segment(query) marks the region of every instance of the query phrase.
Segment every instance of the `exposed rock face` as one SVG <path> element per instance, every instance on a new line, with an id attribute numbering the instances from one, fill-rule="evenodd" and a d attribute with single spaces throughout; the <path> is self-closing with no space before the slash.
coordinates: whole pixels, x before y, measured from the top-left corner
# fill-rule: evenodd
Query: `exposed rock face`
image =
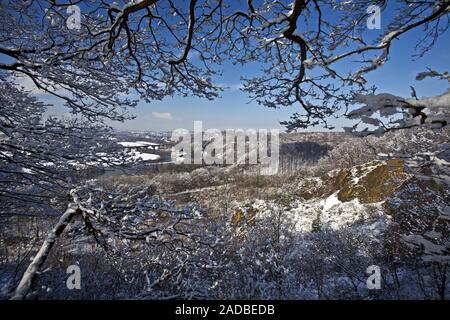
<path id="1" fill-rule="evenodd" d="M 350 170 L 342 170 L 335 181 L 335 187 L 340 190 L 338 193 L 338 200 L 345 202 L 353 199 L 358 198 L 361 203 L 373 203 L 382 201 L 388 196 L 398 189 L 401 185 L 409 176 L 404 169 L 404 164 L 402 160 L 388 160 L 383 162 L 379 161 L 371 162 L 367 164 L 355 167 Z"/>
<path id="2" fill-rule="evenodd" d="M 302 183 L 299 187 L 299 195 L 306 200 L 318 197 L 327 197 L 338 191 L 337 196 L 340 201 L 345 202 L 358 198 L 361 203 L 374 203 L 383 201 L 400 187 L 402 183 L 412 176 L 405 171 L 403 160 L 387 160 L 385 161 L 373 161 L 366 164 L 354 167 L 351 169 L 344 169 L 330 173 L 320 178 L 310 179 Z"/>

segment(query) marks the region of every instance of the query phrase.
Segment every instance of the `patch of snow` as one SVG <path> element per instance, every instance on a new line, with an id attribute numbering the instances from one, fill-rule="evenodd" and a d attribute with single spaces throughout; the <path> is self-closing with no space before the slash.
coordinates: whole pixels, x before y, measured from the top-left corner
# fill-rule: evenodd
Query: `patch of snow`
<path id="1" fill-rule="evenodd" d="M 152 161 L 159 160 L 161 156 L 157 155 L 148 153 L 144 153 L 136 152 L 132 154 L 131 158 L 135 161 L 140 161 L 138 160 L 147 161 Z"/>
<path id="2" fill-rule="evenodd" d="M 131 142 L 121 141 L 123 142 L 118 142 L 118 144 L 124 147 L 131 147 L 129 148 L 136 147 L 140 147 L 155 146 L 159 146 L 160 144 L 150 142 L 142 141 Z"/>
<path id="3" fill-rule="evenodd" d="M 323 208 L 324 211 L 327 211 L 333 207 L 333 206 L 338 205 L 342 203 L 338 198 L 337 196 L 337 192 L 330 196 L 324 201 Z"/>

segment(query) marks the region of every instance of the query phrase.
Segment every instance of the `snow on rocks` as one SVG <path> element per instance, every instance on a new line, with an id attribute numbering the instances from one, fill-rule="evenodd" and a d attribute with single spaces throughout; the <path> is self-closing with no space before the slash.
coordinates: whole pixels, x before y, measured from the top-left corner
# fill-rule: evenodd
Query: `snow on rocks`
<path id="1" fill-rule="evenodd" d="M 327 211 L 336 205 L 338 205 L 342 203 L 338 198 L 337 196 L 337 192 L 330 196 L 324 201 L 323 210 L 326 211 Z"/>
<path id="2" fill-rule="evenodd" d="M 281 211 L 284 218 L 291 223 L 295 231 L 299 233 L 306 233 L 312 231 L 313 222 L 319 215 L 321 225 L 331 229 L 338 230 L 349 227 L 353 227 L 365 231 L 374 235 L 378 234 L 384 230 L 388 223 L 390 218 L 383 212 L 382 203 L 362 204 L 356 199 L 346 202 L 338 201 L 336 193 L 325 199 L 315 199 L 307 201 L 294 201 L 287 209 L 273 201 L 257 200 L 250 204 L 237 204 L 235 214 L 232 219 L 234 224 L 244 221 L 248 222 L 261 220 L 269 218 L 276 212 Z"/>
<path id="3" fill-rule="evenodd" d="M 320 178 L 305 179 L 297 187 L 297 191 L 293 194 L 296 199 L 287 205 L 283 205 L 274 200 L 257 200 L 250 203 L 236 203 L 234 214 L 231 219 L 231 224 L 238 227 L 242 224 L 270 218 L 276 212 L 281 212 L 285 219 L 291 223 L 294 230 L 299 233 L 305 233 L 313 231 L 318 222 L 321 227 L 337 230 L 348 228 L 353 228 L 375 237 L 385 230 L 392 218 L 385 211 L 383 205 L 386 198 L 395 191 L 400 182 L 409 177 L 403 170 L 403 161 L 375 161 L 347 170 L 340 170 L 327 174 Z"/>

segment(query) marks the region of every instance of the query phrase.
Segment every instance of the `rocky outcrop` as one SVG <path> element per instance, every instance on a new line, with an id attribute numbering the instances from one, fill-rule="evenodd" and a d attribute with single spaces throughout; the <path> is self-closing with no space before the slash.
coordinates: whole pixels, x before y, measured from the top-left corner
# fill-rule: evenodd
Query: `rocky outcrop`
<path id="1" fill-rule="evenodd" d="M 385 161 L 376 161 L 363 165 L 354 167 L 350 170 L 343 170 L 338 176 L 335 182 L 335 186 L 339 191 L 337 195 L 339 200 L 343 202 L 349 201 L 353 199 L 358 198 L 361 203 L 373 203 L 382 201 L 400 187 L 404 181 L 411 177 L 405 172 L 403 160 L 389 160 Z"/>
<path id="2" fill-rule="evenodd" d="M 320 197 L 327 197 L 337 192 L 337 196 L 340 201 L 345 202 L 357 199 L 362 203 L 374 203 L 383 201 L 400 187 L 405 181 L 412 176 L 405 171 L 403 160 L 397 160 L 378 161 L 374 161 L 348 169 L 343 169 L 334 171 L 320 178 L 308 179 L 300 185 L 300 195 L 303 199 L 307 200 Z"/>

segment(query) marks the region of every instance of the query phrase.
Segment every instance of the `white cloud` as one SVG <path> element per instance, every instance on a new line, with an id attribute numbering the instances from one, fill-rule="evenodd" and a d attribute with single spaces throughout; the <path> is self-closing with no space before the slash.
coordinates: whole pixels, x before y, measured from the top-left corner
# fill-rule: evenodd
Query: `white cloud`
<path id="1" fill-rule="evenodd" d="M 166 120 L 172 120 L 173 118 L 171 113 L 169 112 L 152 112 L 152 115 L 154 118 Z"/>

